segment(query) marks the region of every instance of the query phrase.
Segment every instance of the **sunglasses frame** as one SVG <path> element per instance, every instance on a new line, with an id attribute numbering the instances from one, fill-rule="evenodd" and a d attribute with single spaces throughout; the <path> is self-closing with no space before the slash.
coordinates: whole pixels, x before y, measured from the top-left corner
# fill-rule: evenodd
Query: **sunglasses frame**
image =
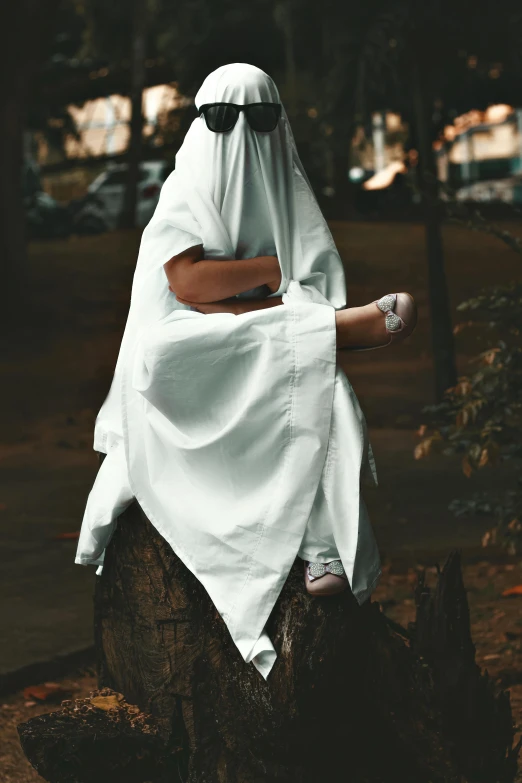
<path id="1" fill-rule="evenodd" d="M 242 105 L 227 102 L 216 102 L 204 104 L 198 109 L 198 113 L 199 117 L 203 113 L 207 127 L 211 132 L 218 133 L 223 133 L 231 131 L 235 126 L 239 117 L 239 112 L 244 111 L 245 111 L 245 116 L 249 125 L 254 132 L 265 133 L 272 132 L 276 128 L 282 113 L 282 105 L 279 103 L 259 102 Z M 248 112 L 244 110 L 254 106 L 269 106 L 275 109 L 277 117 L 276 123 L 270 131 L 258 131 L 253 128 L 248 119 Z M 215 130 L 209 126 L 206 114 L 206 110 L 209 108 L 218 106 L 227 106 L 235 108 L 238 112 L 237 117 L 233 125 L 225 130 Z"/>

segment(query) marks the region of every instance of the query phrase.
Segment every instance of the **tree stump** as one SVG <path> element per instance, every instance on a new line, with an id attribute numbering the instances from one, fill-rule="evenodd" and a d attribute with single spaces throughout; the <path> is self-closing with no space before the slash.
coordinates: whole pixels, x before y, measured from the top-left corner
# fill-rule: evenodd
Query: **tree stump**
<path id="1" fill-rule="evenodd" d="M 187 783 L 307 783 L 321 778 L 370 783 L 396 779 L 404 783 L 511 783 L 515 776 L 519 746 L 513 748 L 513 730 L 509 695 L 497 692 L 475 663 L 466 594 L 462 581 L 459 551 L 452 552 L 439 574 L 436 589 L 427 588 L 422 574 L 416 590 L 417 620 L 406 629 L 386 618 L 377 602 L 368 601 L 360 607 L 350 592 L 322 599 L 309 597 L 304 588 L 301 560 L 297 559 L 270 618 L 268 632 L 279 655 L 267 681 L 241 657 L 202 585 L 197 581 L 134 503 L 122 516 L 106 553 L 104 568 L 95 588 L 95 639 L 100 687 L 111 688 L 152 718 L 163 746 L 160 754 L 156 745 L 154 764 L 142 765 L 139 780 L 161 783 L 178 779 Z M 40 774 L 52 783 L 88 783 L 89 754 L 85 751 L 75 777 L 62 777 L 59 758 L 47 764 L 43 751 L 46 725 L 58 720 L 60 711 L 21 724 L 20 735 L 29 760 L 38 761 Z M 131 780 L 124 773 L 97 761 L 96 783 Z M 177 775 L 172 775 L 174 757 Z"/>

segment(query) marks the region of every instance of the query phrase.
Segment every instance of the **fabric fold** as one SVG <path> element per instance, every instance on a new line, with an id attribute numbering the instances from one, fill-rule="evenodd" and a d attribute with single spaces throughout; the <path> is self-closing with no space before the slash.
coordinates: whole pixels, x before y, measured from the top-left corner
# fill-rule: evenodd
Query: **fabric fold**
<path id="1" fill-rule="evenodd" d="M 346 306 L 346 289 L 343 265 L 300 160 L 284 107 L 276 130 L 258 134 L 249 127 L 242 112 L 232 132 L 210 133 L 202 116 L 194 120 L 177 155 L 175 169 L 164 184 L 154 216 L 143 233 L 133 283 L 129 313 L 110 391 L 95 421 L 94 448 L 107 454 L 87 501 L 76 557 L 77 564 L 95 563 L 101 573 L 104 554 L 123 510 L 135 499 L 153 525 L 203 586 L 221 615 L 241 655 L 267 678 L 278 655 L 264 627 L 298 554 L 338 552 L 358 602 L 366 600 L 380 576 L 379 555 L 359 489 L 363 476 L 376 477 L 363 414 L 348 379 L 336 362 L 335 311 Z M 169 289 L 163 265 L 177 254 L 200 244 L 204 258 L 216 262 L 275 254 L 282 274 L 278 292 L 284 304 L 236 316 L 226 312 L 205 316 L 180 303 Z M 236 63 L 219 68 L 207 77 L 196 97 L 196 105 L 214 102 L 281 102 L 271 77 L 251 65 Z"/>

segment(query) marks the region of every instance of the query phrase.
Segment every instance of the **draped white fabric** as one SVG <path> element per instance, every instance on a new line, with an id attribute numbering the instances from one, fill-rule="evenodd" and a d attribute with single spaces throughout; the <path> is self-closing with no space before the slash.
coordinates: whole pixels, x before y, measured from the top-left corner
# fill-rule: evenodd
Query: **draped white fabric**
<path id="1" fill-rule="evenodd" d="M 360 493 L 361 478 L 376 478 L 364 417 L 346 376 L 336 363 L 335 310 L 346 306 L 343 266 L 300 161 L 284 108 L 277 128 L 269 133 L 253 132 L 241 111 L 236 127 L 228 133 L 211 133 L 200 116 L 192 123 L 176 159 L 176 168 L 164 185 L 156 212 L 143 234 L 134 278 L 129 314 L 110 392 L 96 419 L 94 449 L 107 453 L 87 502 L 75 562 L 102 566 L 105 550 L 121 513 L 135 497 L 153 524 L 206 589 L 245 661 L 251 661 L 266 679 L 277 656 L 264 627 L 297 555 L 326 562 L 340 556 L 359 604 L 369 596 L 381 573 L 378 550 Z M 282 305 L 237 316 L 225 313 L 204 316 L 181 304 L 169 290 L 162 264 L 185 249 L 202 243 L 206 259 L 237 259 L 274 254 L 280 262 Z M 237 103 L 280 102 L 276 86 L 264 72 L 245 63 L 222 66 L 207 77 L 196 97 L 196 105 L 220 101 Z"/>

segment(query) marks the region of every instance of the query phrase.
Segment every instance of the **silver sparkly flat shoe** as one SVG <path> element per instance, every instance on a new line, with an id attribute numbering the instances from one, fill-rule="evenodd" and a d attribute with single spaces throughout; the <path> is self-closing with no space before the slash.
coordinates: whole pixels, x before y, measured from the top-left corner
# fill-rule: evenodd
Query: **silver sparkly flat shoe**
<path id="1" fill-rule="evenodd" d="M 309 594 L 317 596 L 325 596 L 337 594 L 347 589 L 348 585 L 348 580 L 343 566 L 341 560 L 333 560 L 326 564 L 315 562 L 304 561 L 305 581 L 306 590 Z"/>
<path id="2" fill-rule="evenodd" d="M 417 308 L 413 297 L 407 292 L 388 294 L 373 302 L 385 316 L 385 323 L 386 331 L 390 336 L 388 341 L 377 346 L 349 348 L 345 350 L 362 351 L 366 351 L 389 346 L 394 342 L 398 342 L 410 335 L 415 329 L 417 322 Z"/>

